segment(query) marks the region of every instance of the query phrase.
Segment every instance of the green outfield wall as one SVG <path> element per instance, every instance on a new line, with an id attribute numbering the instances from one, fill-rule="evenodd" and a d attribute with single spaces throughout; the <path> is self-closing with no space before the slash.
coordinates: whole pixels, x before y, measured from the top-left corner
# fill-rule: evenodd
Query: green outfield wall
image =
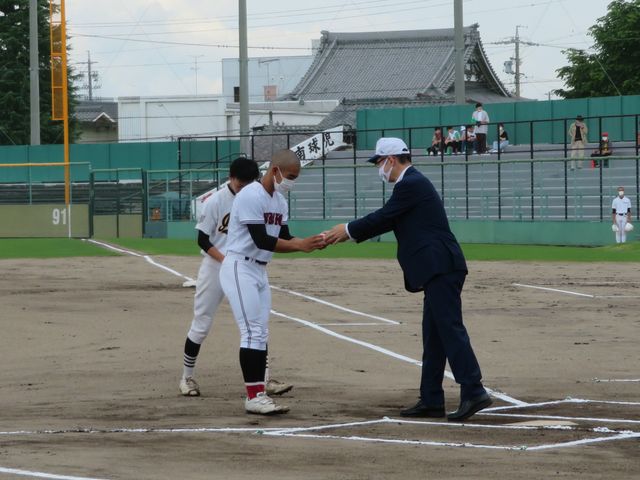
<path id="1" fill-rule="evenodd" d="M 600 246 L 615 243 L 615 239 L 609 222 L 570 222 L 546 221 L 526 222 L 504 221 L 477 221 L 465 220 L 451 222 L 451 227 L 459 242 L 464 243 L 547 245 Z M 297 236 L 304 237 L 315 234 L 330 228 L 340 221 L 337 220 L 293 220 L 289 222 L 292 233 Z M 195 222 L 168 222 L 164 229 L 158 225 L 153 236 L 163 238 L 191 238 L 196 239 Z M 390 233 L 378 238 L 373 241 L 395 241 L 394 234 Z M 629 241 L 634 241 L 636 233 L 629 233 Z"/>
<path id="2" fill-rule="evenodd" d="M 608 133 L 612 141 L 633 141 L 636 137 L 638 119 L 636 115 L 640 114 L 640 95 L 624 96 L 561 100 L 494 103 L 484 105 L 485 110 L 489 113 L 491 122 L 504 122 L 511 144 L 529 144 L 533 133 L 534 143 L 563 144 L 567 138 L 567 128 L 577 115 L 583 115 L 589 128 L 588 139 L 597 142 L 599 129 Z M 424 148 L 430 145 L 434 127 L 451 125 L 458 129 L 463 125 L 473 123 L 471 116 L 474 110 L 474 105 L 446 105 L 423 107 L 416 107 L 358 110 L 356 122 L 358 149 L 373 149 L 379 136 L 393 136 L 400 137 L 411 144 L 411 148 Z M 492 142 L 496 136 L 496 125 L 489 127 L 488 141 Z M 599 124 L 599 119 L 587 117 L 617 116 L 632 115 L 627 117 L 603 118 Z M 509 122 L 526 122 L 518 124 Z"/>
<path id="3" fill-rule="evenodd" d="M 85 238 L 90 236 L 90 226 L 89 207 L 85 204 L 72 204 L 70 211 L 66 209 L 65 204 L 12 205 L 0 205 L 0 237 L 5 238 L 10 237 L 15 238 L 32 237 L 69 237 L 69 227 L 73 238 Z"/>

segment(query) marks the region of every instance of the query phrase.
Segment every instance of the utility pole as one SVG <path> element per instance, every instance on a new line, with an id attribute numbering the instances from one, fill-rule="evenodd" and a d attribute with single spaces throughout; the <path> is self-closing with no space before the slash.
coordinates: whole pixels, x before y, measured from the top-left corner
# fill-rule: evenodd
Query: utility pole
<path id="1" fill-rule="evenodd" d="M 88 77 L 88 84 L 89 100 L 92 101 L 93 99 L 93 89 L 92 68 L 92 62 L 90 56 L 90 51 L 87 51 L 87 55 Z"/>
<path id="2" fill-rule="evenodd" d="M 464 41 L 463 16 L 463 0 L 454 0 L 454 26 L 455 48 L 455 79 L 454 83 L 456 104 L 464 104 L 466 99 L 465 90 L 464 65 L 464 52 L 465 48 Z"/>
<path id="3" fill-rule="evenodd" d="M 249 105 L 248 98 L 249 94 L 248 69 L 248 55 L 247 32 L 247 13 L 246 0 L 239 0 L 239 73 L 240 79 L 239 83 L 240 111 L 240 141 L 242 153 L 249 155 Z"/>
<path id="4" fill-rule="evenodd" d="M 515 73 L 512 71 L 507 71 L 507 73 L 515 75 L 515 95 L 517 99 L 521 96 L 521 78 L 524 74 L 520 72 L 521 61 L 520 56 L 520 44 L 534 46 L 538 46 L 541 44 L 521 40 L 519 34 L 519 29 L 527 27 L 517 24 L 516 29 L 515 37 L 506 40 L 494 42 L 490 44 L 515 44 L 515 58 L 511 58 L 515 64 Z"/>
<path id="5" fill-rule="evenodd" d="M 30 35 L 29 39 L 30 57 L 30 141 L 31 145 L 40 145 L 40 109 L 39 100 L 40 96 L 39 87 L 39 57 L 38 34 L 38 0 L 29 0 L 29 19 Z"/>
<path id="6" fill-rule="evenodd" d="M 91 101 L 93 100 L 93 90 L 96 89 L 96 90 L 100 88 L 98 80 L 98 73 L 93 71 L 92 65 L 99 62 L 92 61 L 90 55 L 90 51 L 87 51 L 87 62 L 78 62 L 78 64 L 87 64 L 87 82 L 83 85 L 83 89 L 86 88 L 88 93 L 88 100 Z"/>
<path id="7" fill-rule="evenodd" d="M 194 59 L 194 67 L 191 67 L 191 70 L 195 71 L 195 94 L 197 97 L 198 93 L 198 73 L 199 69 L 198 64 L 198 58 L 205 56 L 203 55 L 191 55 Z"/>

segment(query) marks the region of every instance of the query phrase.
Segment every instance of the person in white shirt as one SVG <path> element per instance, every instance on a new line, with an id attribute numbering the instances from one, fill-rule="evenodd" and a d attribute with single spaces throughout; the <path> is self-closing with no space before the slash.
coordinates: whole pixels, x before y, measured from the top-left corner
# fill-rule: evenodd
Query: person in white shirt
<path id="1" fill-rule="evenodd" d="M 482 103 L 476 103 L 476 109 L 471 116 L 474 121 L 476 126 L 475 132 L 476 134 L 477 154 L 486 154 L 487 144 L 486 137 L 488 130 L 488 125 L 490 121 L 488 113 L 484 111 Z"/>
<path id="2" fill-rule="evenodd" d="M 624 195 L 624 187 L 620 186 L 618 189 L 618 196 L 612 201 L 612 228 L 616 236 L 616 243 L 626 243 L 626 233 L 632 229 L 631 222 L 631 202 L 629 198 Z"/>
<path id="3" fill-rule="evenodd" d="M 260 181 L 249 184 L 238 193 L 232 207 L 228 229 L 227 252 L 220 269 L 220 283 L 229 303 L 240 332 L 240 364 L 247 394 L 244 404 L 246 412 L 265 415 L 288 412 L 288 407 L 276 404 L 266 391 L 265 380 L 271 299 L 270 287 L 266 267 L 275 252 L 283 253 L 300 251 L 309 252 L 325 246 L 325 236 L 320 234 L 301 239 L 291 236 L 288 226 L 288 205 L 285 195 L 291 190 L 301 171 L 300 160 L 293 151 L 286 149 L 275 153 L 267 171 Z"/>

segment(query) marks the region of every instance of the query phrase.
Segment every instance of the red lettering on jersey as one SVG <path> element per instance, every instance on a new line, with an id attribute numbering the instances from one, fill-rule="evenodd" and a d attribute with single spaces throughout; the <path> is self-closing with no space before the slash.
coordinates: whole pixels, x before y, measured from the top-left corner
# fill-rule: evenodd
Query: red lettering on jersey
<path id="1" fill-rule="evenodd" d="M 272 225 L 276 225 L 281 226 L 282 224 L 283 215 L 279 213 L 264 212 L 264 220 L 265 224 Z"/>

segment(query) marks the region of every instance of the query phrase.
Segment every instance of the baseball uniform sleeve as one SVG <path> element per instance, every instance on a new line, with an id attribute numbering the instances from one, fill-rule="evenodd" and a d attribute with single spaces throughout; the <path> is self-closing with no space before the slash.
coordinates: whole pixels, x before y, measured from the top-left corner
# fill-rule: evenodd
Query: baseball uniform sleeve
<path id="1" fill-rule="evenodd" d="M 218 197 L 214 194 L 205 201 L 203 211 L 195 228 L 209 235 L 213 230 L 217 222 L 215 215 L 216 210 L 215 205 L 217 202 L 216 197 Z"/>
<path id="2" fill-rule="evenodd" d="M 264 212 L 262 204 L 259 199 L 255 196 L 253 191 L 245 191 L 243 190 L 237 195 L 234 206 L 236 209 L 238 221 L 241 224 L 249 224 L 264 223 Z"/>

